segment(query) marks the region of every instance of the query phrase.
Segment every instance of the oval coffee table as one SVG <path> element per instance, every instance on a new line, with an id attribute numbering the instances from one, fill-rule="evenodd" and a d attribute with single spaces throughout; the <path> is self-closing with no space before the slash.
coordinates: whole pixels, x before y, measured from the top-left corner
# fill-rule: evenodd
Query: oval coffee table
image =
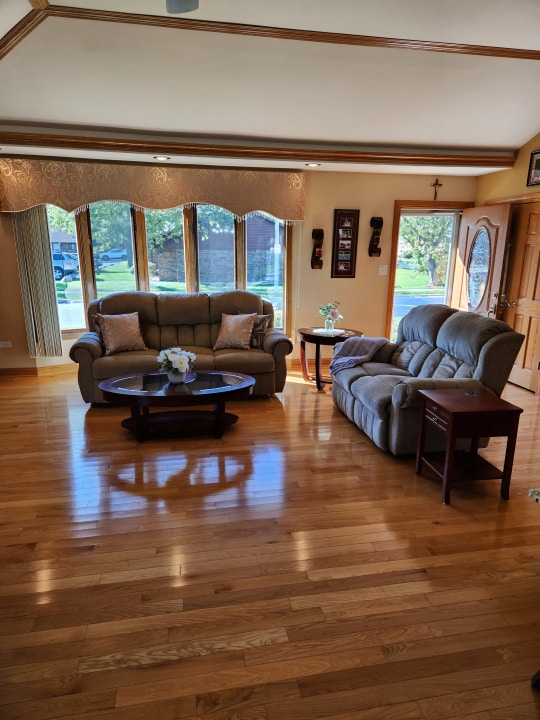
<path id="1" fill-rule="evenodd" d="M 136 373 L 103 381 L 98 385 L 105 399 L 113 404 L 131 407 L 131 416 L 121 422 L 122 426 L 133 432 L 140 443 L 151 434 L 161 432 L 176 432 L 213 431 L 214 437 L 221 437 L 225 428 L 239 420 L 237 415 L 225 412 L 226 401 L 250 396 L 256 379 L 243 373 L 209 371 L 187 373 L 186 382 L 179 384 L 170 384 L 165 373 Z M 203 405 L 214 405 L 213 410 L 191 411 L 183 408 Z M 150 413 L 151 407 L 158 408 L 179 408 L 175 410 Z"/>

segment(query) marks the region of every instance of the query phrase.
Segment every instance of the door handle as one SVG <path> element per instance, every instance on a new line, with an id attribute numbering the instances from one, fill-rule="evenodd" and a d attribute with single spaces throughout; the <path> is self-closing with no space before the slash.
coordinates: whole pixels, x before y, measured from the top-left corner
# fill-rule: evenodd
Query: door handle
<path id="1" fill-rule="evenodd" d="M 501 294 L 501 298 L 499 302 L 499 310 L 503 310 L 507 308 L 512 308 L 516 306 L 516 302 L 514 301 L 509 301 L 506 296 L 505 294 Z"/>

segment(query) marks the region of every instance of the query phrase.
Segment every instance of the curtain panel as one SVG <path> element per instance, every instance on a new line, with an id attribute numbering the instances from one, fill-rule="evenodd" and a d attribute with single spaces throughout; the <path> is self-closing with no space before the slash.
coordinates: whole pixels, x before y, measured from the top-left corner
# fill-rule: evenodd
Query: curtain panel
<path id="1" fill-rule="evenodd" d="M 45 205 L 12 215 L 22 294 L 25 322 L 29 353 L 29 357 L 62 357 L 62 340 L 57 307 L 56 290 L 51 260 L 51 250 Z"/>
<path id="2" fill-rule="evenodd" d="M 242 169 L 166 167 L 160 166 L 43 159 L 0 158 L 0 212 L 18 212 L 38 205 L 53 204 L 69 212 L 98 201 L 109 200 L 122 200 L 143 208 L 154 209 L 167 209 L 184 205 L 203 203 L 223 207 L 239 218 L 260 210 L 288 223 L 304 220 L 305 182 L 303 172 L 248 170 Z"/>

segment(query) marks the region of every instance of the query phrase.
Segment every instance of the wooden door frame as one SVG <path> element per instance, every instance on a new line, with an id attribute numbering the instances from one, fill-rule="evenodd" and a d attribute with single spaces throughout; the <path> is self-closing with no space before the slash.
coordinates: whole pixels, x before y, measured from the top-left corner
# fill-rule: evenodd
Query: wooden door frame
<path id="1" fill-rule="evenodd" d="M 387 305 L 385 331 L 386 337 L 390 337 L 392 323 L 394 291 L 399 237 L 399 230 L 401 215 L 403 209 L 418 210 L 420 215 L 427 210 L 449 211 L 454 213 L 464 209 L 474 207 L 474 202 L 466 201 L 426 201 L 404 200 L 396 200 L 394 204 L 394 212 L 392 232 L 391 259 L 390 260 L 387 301 Z"/>

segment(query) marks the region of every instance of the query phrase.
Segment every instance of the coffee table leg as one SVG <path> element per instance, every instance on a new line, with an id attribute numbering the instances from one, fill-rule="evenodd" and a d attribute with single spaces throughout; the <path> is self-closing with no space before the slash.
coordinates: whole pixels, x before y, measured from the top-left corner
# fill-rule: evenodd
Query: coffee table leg
<path id="1" fill-rule="evenodd" d="M 131 409 L 131 414 L 135 436 L 138 442 L 143 442 L 146 434 L 146 429 L 145 414 L 148 415 L 148 408 L 141 409 L 137 402 L 132 402 Z"/>
<path id="2" fill-rule="evenodd" d="M 225 400 L 218 400 L 215 404 L 215 425 L 214 434 L 216 438 L 221 438 L 223 434 L 225 427 Z"/>

